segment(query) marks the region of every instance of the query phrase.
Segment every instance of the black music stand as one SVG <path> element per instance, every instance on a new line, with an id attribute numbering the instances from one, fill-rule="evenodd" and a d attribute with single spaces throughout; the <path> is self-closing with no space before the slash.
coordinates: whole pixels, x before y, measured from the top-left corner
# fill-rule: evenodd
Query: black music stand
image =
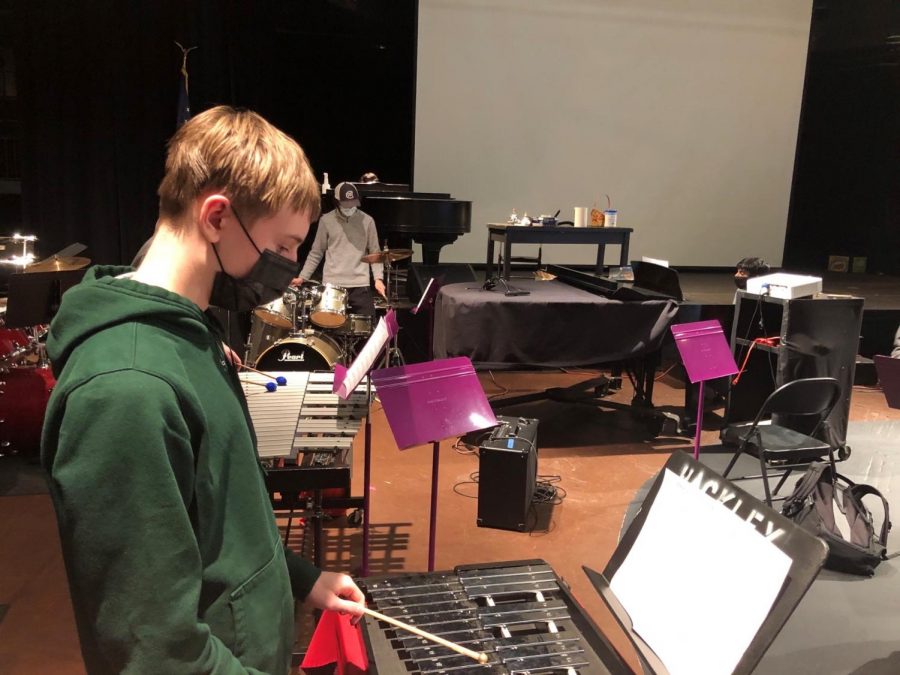
<path id="1" fill-rule="evenodd" d="M 9 281 L 8 303 L 5 324 L 8 328 L 21 328 L 49 323 L 58 311 L 62 296 L 67 290 L 80 282 L 87 269 L 65 271 L 22 273 L 11 275 Z"/>
<path id="2" fill-rule="evenodd" d="M 660 658 L 634 629 L 631 617 L 611 588 L 617 573 L 626 562 L 651 512 L 667 471 L 686 480 L 701 494 L 724 505 L 733 515 L 734 528 L 747 528 L 749 523 L 762 539 L 766 538 L 788 557 L 790 563 L 774 602 L 732 671 L 733 675 L 746 675 L 753 671 L 815 579 L 826 558 L 827 548 L 823 541 L 806 531 L 683 452 L 674 453 L 656 479 L 644 501 L 640 511 L 629 526 L 602 574 L 584 566 L 584 571 L 634 646 L 647 672 L 658 674 L 669 673 Z M 694 589 L 697 605 L 706 607 L 726 622 L 742 608 L 729 605 L 727 597 L 704 595 L 704 579 L 703 575 L 691 576 L 692 570 L 679 569 L 677 560 L 666 559 L 665 567 L 680 572 L 672 575 L 670 583 L 687 585 Z M 678 638 L 686 641 L 692 626 L 681 626 Z M 697 658 L 699 663 L 707 663 L 705 651 L 698 649 Z M 659 556 L 677 556 L 677 551 L 658 551 Z M 740 584 L 739 571 L 733 570 L 736 582 Z M 741 561 L 735 560 L 735 565 L 740 567 Z"/>
<path id="3" fill-rule="evenodd" d="M 426 324 L 427 329 L 426 356 L 426 360 L 433 360 L 433 354 L 434 311 L 434 305 L 436 297 L 441 287 L 441 283 L 432 276 L 428 282 L 417 304 L 410 312 L 412 315 L 416 315 L 427 307 L 428 309 L 428 318 Z"/>
<path id="4" fill-rule="evenodd" d="M 887 402 L 890 408 L 900 409 L 900 359 L 890 357 L 882 355 L 875 355 L 874 360 L 879 382 L 881 386 Z"/>

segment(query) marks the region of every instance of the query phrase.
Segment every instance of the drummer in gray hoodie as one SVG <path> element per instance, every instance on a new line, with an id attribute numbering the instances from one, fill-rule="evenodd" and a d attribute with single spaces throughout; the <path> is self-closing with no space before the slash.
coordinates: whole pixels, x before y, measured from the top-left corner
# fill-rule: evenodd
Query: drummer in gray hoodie
<path id="1" fill-rule="evenodd" d="M 293 284 L 298 285 L 309 279 L 324 257 L 323 283 L 341 287 L 348 291 L 349 313 L 374 316 L 374 309 L 370 271 L 374 276 L 374 288 L 382 297 L 386 296 L 382 263 L 371 264 L 361 261 L 364 255 L 379 251 L 378 239 L 374 219 L 359 209 L 360 199 L 356 186 L 348 182 L 342 182 L 336 186 L 334 193 L 338 208 L 321 216 L 315 239 L 298 278 L 294 279 Z"/>

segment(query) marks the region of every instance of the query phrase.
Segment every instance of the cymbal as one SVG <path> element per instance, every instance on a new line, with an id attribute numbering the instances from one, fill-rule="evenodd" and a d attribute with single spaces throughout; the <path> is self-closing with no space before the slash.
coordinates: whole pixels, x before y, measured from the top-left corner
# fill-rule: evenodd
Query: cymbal
<path id="1" fill-rule="evenodd" d="M 361 258 L 361 262 L 374 263 L 382 263 L 389 260 L 393 262 L 411 257 L 414 252 L 410 249 L 384 249 L 384 250 L 366 255 Z"/>
<path id="2" fill-rule="evenodd" d="M 65 257 L 53 256 L 51 257 L 31 264 L 26 267 L 24 272 L 28 273 L 43 272 L 68 271 L 80 269 L 85 267 L 91 263 L 90 259 L 82 257 Z"/>

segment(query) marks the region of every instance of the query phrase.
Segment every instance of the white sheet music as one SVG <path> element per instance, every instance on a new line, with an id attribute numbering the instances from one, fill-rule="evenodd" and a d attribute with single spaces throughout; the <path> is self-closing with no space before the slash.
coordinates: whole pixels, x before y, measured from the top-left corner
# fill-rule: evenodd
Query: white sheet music
<path id="1" fill-rule="evenodd" d="M 338 394 L 342 399 L 346 400 L 351 392 L 356 388 L 373 366 L 381 351 L 392 336 L 396 334 L 397 328 L 397 323 L 394 310 L 390 309 L 379 322 L 372 334 L 359 354 L 349 368 L 345 370 L 336 368 L 335 377 L 334 393 Z"/>
<path id="2" fill-rule="evenodd" d="M 669 470 L 665 470 L 659 491 L 626 559 L 611 580 L 610 587 L 630 616 L 635 631 L 654 651 L 672 675 L 722 675 L 733 671 L 769 612 L 783 584 L 791 563 L 789 556 L 723 505 Z"/>

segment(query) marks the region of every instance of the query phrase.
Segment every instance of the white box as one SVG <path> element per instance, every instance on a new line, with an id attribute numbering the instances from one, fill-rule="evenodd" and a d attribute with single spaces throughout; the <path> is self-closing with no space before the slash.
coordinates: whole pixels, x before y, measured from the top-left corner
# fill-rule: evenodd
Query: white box
<path id="1" fill-rule="evenodd" d="M 822 290 L 822 279 L 818 277 L 784 273 L 774 273 L 767 275 L 749 278 L 747 282 L 747 292 L 759 295 L 768 295 L 773 298 L 790 299 L 809 297 Z"/>

